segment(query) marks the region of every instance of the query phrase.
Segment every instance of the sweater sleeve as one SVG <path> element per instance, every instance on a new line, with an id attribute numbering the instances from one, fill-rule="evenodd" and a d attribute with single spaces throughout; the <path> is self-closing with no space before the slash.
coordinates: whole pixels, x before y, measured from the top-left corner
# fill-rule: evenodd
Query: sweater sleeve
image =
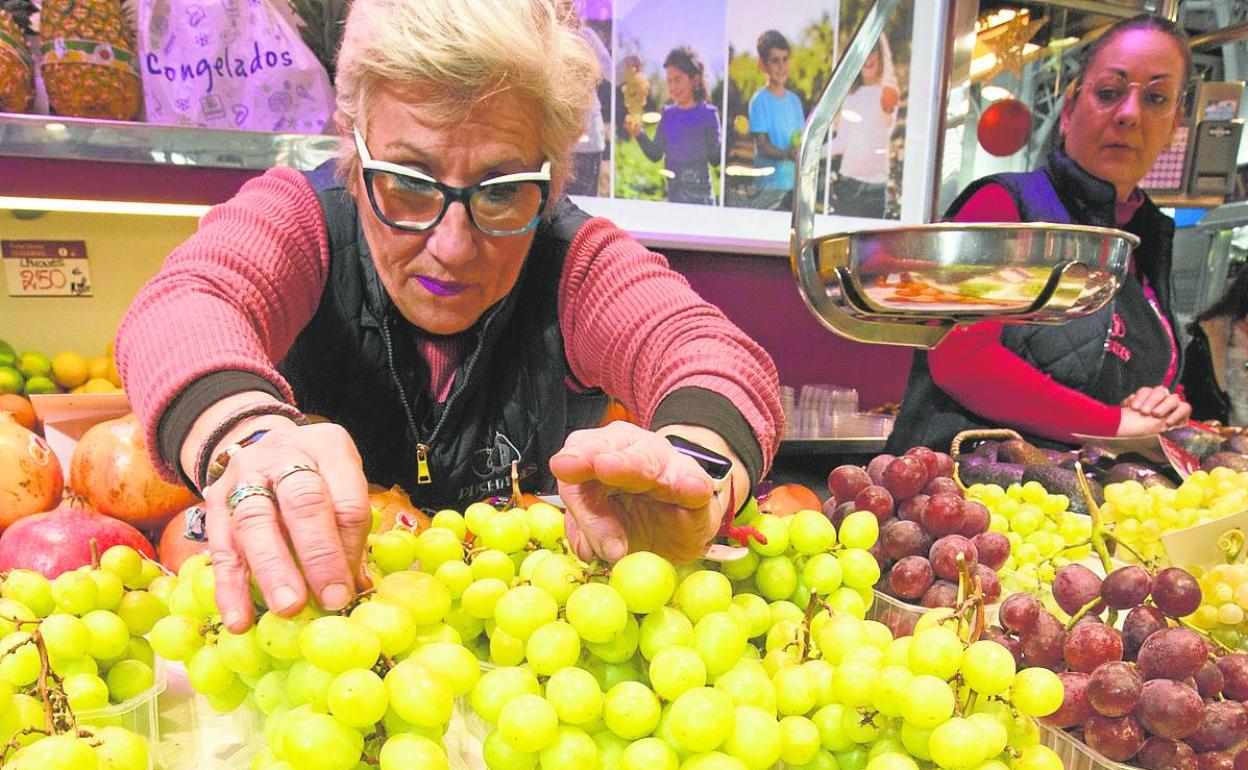
<path id="1" fill-rule="evenodd" d="M 1074 442 L 1073 433 L 1112 436 L 1117 432 L 1121 410 L 1059 383 L 1001 344 L 1002 322 L 984 321 L 972 326 L 956 329 L 937 347 L 928 353 L 928 362 L 934 383 L 967 409 L 992 421 L 1020 428 L 1029 433 L 1060 441 Z M 1022 217 L 1009 193 L 1001 185 L 987 184 L 972 196 L 953 218 L 958 222 L 1020 222 Z"/>
<path id="2" fill-rule="evenodd" d="M 313 189 L 301 173 L 280 167 L 246 183 L 234 198 L 211 209 L 202 220 L 196 233 L 172 252 L 157 275 L 141 289 L 122 320 L 116 339 L 116 359 L 133 409 L 143 426 L 158 470 L 171 481 L 177 480 L 176 457 L 159 457 L 158 428 L 167 409 L 188 386 L 213 372 L 243 372 L 262 379 L 293 403 L 293 393 L 275 367 L 316 310 L 328 272 L 328 244 L 322 213 Z"/>
<path id="3" fill-rule="evenodd" d="M 715 410 L 715 401 L 730 404 L 750 428 L 757 447 L 739 446 L 731 435 L 720 433 L 749 467 L 751 455 L 758 458 L 758 467 L 749 468 L 754 481 L 765 474 L 778 446 L 783 421 L 776 368 L 766 352 L 727 319 L 719 309 L 701 299 L 660 254 L 649 251 L 609 221 L 595 217 L 584 224 L 573 239 L 561 277 L 558 302 L 567 359 L 573 375 L 584 385 L 598 387 L 615 396 L 646 425 L 654 425 L 660 404 L 690 403 L 700 389 L 723 398 L 700 400 L 708 410 Z M 666 400 L 677 391 L 683 391 L 680 398 Z M 697 423 L 696 415 L 680 421 Z"/>

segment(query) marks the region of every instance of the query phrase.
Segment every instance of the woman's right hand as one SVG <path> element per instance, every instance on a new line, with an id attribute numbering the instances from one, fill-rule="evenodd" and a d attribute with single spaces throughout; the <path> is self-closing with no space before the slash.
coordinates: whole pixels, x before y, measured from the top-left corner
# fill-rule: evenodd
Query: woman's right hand
<path id="1" fill-rule="evenodd" d="M 1134 437 L 1156 435 L 1162 433 L 1169 428 L 1163 420 L 1126 407 L 1122 407 L 1120 421 L 1116 434 L 1117 437 Z"/>
<path id="2" fill-rule="evenodd" d="M 346 429 L 331 423 L 298 426 L 291 423 L 273 428 L 258 441 L 235 452 L 221 478 L 204 490 L 208 537 L 216 584 L 216 599 L 226 628 L 239 634 L 252 623 L 254 613 L 249 580 L 254 579 L 268 608 L 280 615 L 293 615 L 307 603 L 309 588 L 320 606 L 330 611 L 345 607 L 365 581 L 361 568 L 371 521 L 369 498 L 360 456 Z M 235 494 L 240 489 L 253 489 L 253 495 Z"/>
<path id="3" fill-rule="evenodd" d="M 1122 401 L 1121 406 L 1146 417 L 1150 417 L 1163 421 L 1166 429 L 1185 424 L 1191 416 L 1191 406 L 1178 395 L 1161 386 L 1154 387 L 1142 387 Z"/>

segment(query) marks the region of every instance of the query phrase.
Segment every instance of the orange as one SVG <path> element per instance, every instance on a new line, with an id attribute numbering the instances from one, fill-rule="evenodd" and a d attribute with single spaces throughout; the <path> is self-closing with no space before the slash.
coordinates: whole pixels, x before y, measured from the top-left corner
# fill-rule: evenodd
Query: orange
<path id="1" fill-rule="evenodd" d="M 36 414 L 30 401 L 19 395 L 6 393 L 0 395 L 0 412 L 8 412 L 12 414 L 16 422 L 28 430 L 34 431 L 37 420 Z"/>

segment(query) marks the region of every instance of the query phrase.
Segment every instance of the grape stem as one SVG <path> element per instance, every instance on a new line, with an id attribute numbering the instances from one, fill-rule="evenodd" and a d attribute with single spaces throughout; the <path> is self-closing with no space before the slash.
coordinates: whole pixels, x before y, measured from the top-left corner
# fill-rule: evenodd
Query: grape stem
<path id="1" fill-rule="evenodd" d="M 98 570 L 100 567 L 100 557 L 99 544 L 97 539 L 93 537 L 88 540 L 89 551 L 91 562 L 91 566 L 93 570 Z"/>
<path id="2" fill-rule="evenodd" d="M 0 659 L 14 653 L 24 645 L 34 644 L 40 660 L 40 669 L 35 685 L 44 709 L 46 730 L 39 731 L 47 735 L 57 735 L 58 712 L 62 712 L 63 723 L 67 731 L 78 733 L 78 726 L 60 678 L 51 668 L 50 661 L 40 628 L 41 620 L 22 620 L 0 613 L 0 620 L 14 623 L 16 628 L 31 624 L 35 626 L 28 637 L 14 644 L 0 655 Z"/>
<path id="3" fill-rule="evenodd" d="M 165 576 L 176 577 L 176 573 L 159 561 L 149 556 L 145 553 L 139 550 L 138 552 L 141 558 L 156 565 Z"/>
<path id="4" fill-rule="evenodd" d="M 1095 609 L 1098 605 L 1102 605 L 1103 601 L 1098 595 L 1082 607 L 1070 618 L 1065 627 L 1065 631 L 1070 631 L 1078 622 Z"/>
<path id="5" fill-rule="evenodd" d="M 1094 498 L 1080 462 L 1076 460 L 1075 465 L 1079 487 L 1088 509 L 1091 525 L 1090 543 L 1100 559 L 1102 567 L 1107 575 L 1113 570 L 1113 563 L 1109 553 L 1105 538 L 1106 532 L 1101 517 L 1100 509 Z"/>
<path id="6" fill-rule="evenodd" d="M 810 649 L 810 628 L 814 617 L 821 604 L 815 591 L 810 591 L 802 622 L 798 630 L 798 644 L 800 655 L 800 663 L 807 662 Z"/>

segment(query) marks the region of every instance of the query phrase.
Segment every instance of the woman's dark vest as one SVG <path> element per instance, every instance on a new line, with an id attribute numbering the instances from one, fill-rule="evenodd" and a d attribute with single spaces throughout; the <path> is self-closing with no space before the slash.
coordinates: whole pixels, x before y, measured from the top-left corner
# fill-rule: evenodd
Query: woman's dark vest
<path id="1" fill-rule="evenodd" d="M 1138 279 L 1131 275 L 1113 301 L 1099 312 L 1059 325 L 1007 325 L 1002 332 L 1002 345 L 1059 383 L 1114 405 L 1142 384 L 1160 385 L 1170 353 L 1167 349 L 1161 371 L 1152 376 L 1153 365 L 1126 377 L 1105 362 L 1115 311 L 1139 318 L 1152 314 Z M 1112 185 L 1087 173 L 1059 149 L 1051 154 L 1043 167 L 1032 172 L 995 174 L 973 182 L 951 205 L 945 218 L 950 220 L 975 193 L 992 182 L 1010 192 L 1024 223 L 1033 221 L 1115 227 L 1116 193 Z M 900 413 L 885 450 L 895 454 L 920 445 L 946 452 L 954 436 L 964 430 L 997 426 L 966 409 L 933 382 L 925 351 L 916 352 Z M 1133 254 L 1137 268 L 1153 289 L 1172 329 L 1178 328 L 1171 310 L 1172 282 L 1170 274 L 1174 223 L 1146 198 L 1129 223 L 1121 228 L 1142 238 Z M 1059 446 L 1050 440 L 1028 435 L 1028 439 L 1043 446 Z"/>
<path id="2" fill-rule="evenodd" d="M 442 405 L 429 394 L 429 369 L 415 346 L 415 329 L 402 317 L 382 285 L 361 228 L 356 204 L 328 164 L 306 174 L 317 193 L 329 234 L 329 274 L 316 312 L 278 367 L 293 388 L 300 408 L 344 426 L 361 453 L 366 478 L 372 483 L 403 486 L 421 508 L 458 507 L 510 490 L 510 462 L 517 459 L 526 492 L 554 488 L 547 464 L 571 430 L 596 425 L 607 405 L 602 391 L 572 392 L 557 311 L 558 285 L 569 243 L 588 216 L 564 199 L 538 229 L 524 267 L 513 290 L 467 332 L 476 343 L 456 371 L 452 393 Z M 428 482 L 418 483 L 417 443 L 427 445 Z"/>
<path id="3" fill-rule="evenodd" d="M 1184 366 L 1181 379 L 1184 389 L 1184 395 L 1192 408 L 1192 420 L 1215 420 L 1228 425 L 1231 405 L 1229 395 L 1219 385 L 1214 372 L 1213 355 L 1225 355 L 1225 349 L 1213 352 L 1206 332 L 1199 322 L 1193 322 L 1187 327 L 1191 338 L 1184 352 Z"/>

